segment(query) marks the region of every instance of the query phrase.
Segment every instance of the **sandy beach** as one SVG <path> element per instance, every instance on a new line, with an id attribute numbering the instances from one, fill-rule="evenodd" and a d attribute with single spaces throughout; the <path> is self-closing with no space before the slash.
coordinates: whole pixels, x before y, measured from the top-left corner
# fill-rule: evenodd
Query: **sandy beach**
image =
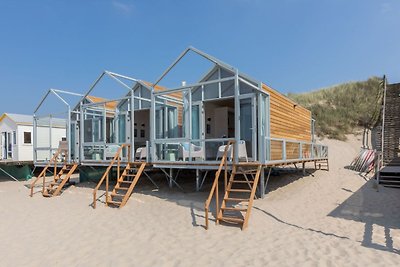
<path id="1" fill-rule="evenodd" d="M 204 202 L 209 192 L 206 186 L 201 193 L 194 192 L 194 177 L 180 177 L 184 187 L 190 189 L 185 193 L 176 188 L 169 189 L 164 179 L 159 179 L 160 189 L 156 190 L 145 180 L 141 181 L 127 205 L 120 210 L 107 207 L 99 202 L 96 209 L 91 208 L 93 184 L 87 183 L 71 186 L 59 197 L 45 198 L 39 193 L 30 198 L 24 182 L 15 182 L 0 178 L 0 266 L 267 266 L 398 266 L 400 259 L 400 189 L 376 187 L 373 181 L 345 168 L 357 153 L 361 143 L 355 136 L 346 141 L 323 140 L 324 144 L 329 145 L 330 171 L 314 170 L 312 164 L 308 165 L 308 175 L 303 177 L 300 172 L 270 177 L 269 192 L 265 198 L 255 200 L 248 228 L 243 232 L 236 226 L 215 225 L 212 221 L 208 232 L 204 228 Z"/>

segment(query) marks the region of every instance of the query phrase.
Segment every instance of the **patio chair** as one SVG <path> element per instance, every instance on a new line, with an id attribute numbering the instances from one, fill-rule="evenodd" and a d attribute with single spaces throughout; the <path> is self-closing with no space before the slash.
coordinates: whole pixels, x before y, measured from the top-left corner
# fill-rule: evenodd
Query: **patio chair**
<path id="1" fill-rule="evenodd" d="M 136 149 L 135 155 L 135 159 L 141 161 L 145 161 L 147 158 L 147 151 L 146 147 L 140 147 Z"/>
<path id="2" fill-rule="evenodd" d="M 238 146 L 239 151 L 238 155 L 239 161 L 244 161 L 248 162 L 248 158 L 247 153 L 246 144 L 244 140 L 240 140 Z M 226 145 L 223 145 L 219 147 L 217 153 L 216 160 L 218 160 L 222 159 L 225 149 Z M 232 161 L 233 156 L 232 153 L 232 149 L 231 144 L 230 147 L 228 149 L 228 161 Z"/>
<path id="3" fill-rule="evenodd" d="M 203 147 L 194 145 L 195 144 L 184 143 L 179 145 L 178 154 L 178 158 L 180 158 L 184 160 L 185 161 L 188 157 L 189 159 L 189 148 L 190 150 L 190 157 L 193 158 L 199 158 L 203 160 L 205 159 L 205 155 Z"/>

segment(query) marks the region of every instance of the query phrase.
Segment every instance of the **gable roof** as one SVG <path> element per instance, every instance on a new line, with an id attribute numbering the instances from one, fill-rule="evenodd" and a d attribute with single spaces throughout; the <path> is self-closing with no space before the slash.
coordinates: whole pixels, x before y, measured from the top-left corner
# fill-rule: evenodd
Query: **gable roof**
<path id="1" fill-rule="evenodd" d="M 31 115 L 20 114 L 8 113 L 4 113 L 0 118 L 0 122 L 5 118 L 7 117 L 15 123 L 18 124 L 29 125 L 33 125 L 33 116 Z"/>
<path id="2" fill-rule="evenodd" d="M 33 115 L 18 114 L 12 113 L 5 113 L 0 116 L 0 122 L 4 120 L 7 117 L 17 125 L 33 126 Z M 52 118 L 52 127 L 63 128 L 67 127 L 66 126 L 66 121 L 65 119 L 57 118 Z M 44 124 L 39 125 L 44 127 L 49 126 L 48 123 L 44 123 Z"/>
<path id="3" fill-rule="evenodd" d="M 182 99 L 182 92 L 173 92 L 175 93 L 171 93 L 168 95 L 177 99 Z M 155 91 L 166 91 L 169 89 L 167 88 L 159 85 L 155 85 L 154 88 Z M 141 80 L 142 83 L 149 87 L 153 87 L 153 83 Z"/>
<path id="4" fill-rule="evenodd" d="M 107 99 L 100 97 L 98 97 L 89 95 L 85 97 L 89 100 L 89 101 L 93 103 L 97 103 L 106 102 L 105 105 L 106 109 L 111 110 L 115 110 L 117 106 L 117 101 L 113 101 L 107 102 L 106 103 Z"/>

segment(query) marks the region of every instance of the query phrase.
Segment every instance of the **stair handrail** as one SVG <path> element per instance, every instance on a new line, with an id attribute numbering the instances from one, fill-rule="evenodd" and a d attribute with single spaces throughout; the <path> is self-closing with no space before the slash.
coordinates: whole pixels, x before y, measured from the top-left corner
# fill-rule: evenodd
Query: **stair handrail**
<path id="1" fill-rule="evenodd" d="M 54 153 L 52 158 L 51 158 L 47 164 L 43 169 L 42 171 L 30 185 L 30 197 L 34 196 L 33 195 L 33 190 L 34 186 L 38 181 L 41 178 L 46 176 L 46 173 L 49 167 L 51 167 L 52 163 L 57 164 L 57 159 L 61 152 L 62 152 L 62 148 L 58 148 L 58 150 Z M 45 181 L 45 180 L 43 182 L 44 185 Z"/>
<path id="2" fill-rule="evenodd" d="M 216 206 L 216 214 L 218 214 L 219 208 L 219 207 L 218 184 L 221 171 L 222 171 L 223 167 L 225 171 L 225 185 L 226 187 L 227 173 L 227 161 L 229 149 L 232 145 L 232 157 L 233 159 L 234 152 L 234 148 L 233 144 L 236 142 L 232 140 L 230 140 L 225 147 L 223 155 L 218 169 L 215 175 L 215 178 L 207 200 L 205 202 L 205 228 L 208 229 L 208 224 L 209 218 L 208 220 L 209 207 L 215 192 Z"/>
<path id="3" fill-rule="evenodd" d="M 127 147 L 128 149 L 128 162 L 130 162 L 131 161 L 130 144 L 122 144 L 116 153 L 114 157 L 110 163 L 102 177 L 93 191 L 93 204 L 92 204 L 94 209 L 96 208 L 97 196 L 97 192 L 104 181 L 105 179 L 106 183 L 106 200 L 108 199 L 109 175 L 109 173 L 112 168 L 117 161 L 117 166 L 118 176 L 119 178 L 120 170 L 121 157 L 120 155 L 123 150 L 123 148 Z"/>

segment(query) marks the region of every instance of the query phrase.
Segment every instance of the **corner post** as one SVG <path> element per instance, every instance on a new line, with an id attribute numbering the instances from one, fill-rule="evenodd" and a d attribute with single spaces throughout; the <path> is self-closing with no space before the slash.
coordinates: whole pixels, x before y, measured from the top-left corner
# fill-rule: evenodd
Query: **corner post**
<path id="1" fill-rule="evenodd" d="M 35 165 L 37 161 L 37 121 L 36 114 L 34 114 L 33 117 L 33 158 Z"/>
<path id="2" fill-rule="evenodd" d="M 234 143 L 235 150 L 233 162 L 237 163 L 239 160 L 239 155 L 238 150 L 239 152 L 240 132 L 240 108 L 239 89 L 240 91 L 239 84 L 239 73 L 238 69 L 235 69 L 234 91 L 235 112 L 235 145 Z"/>
<path id="3" fill-rule="evenodd" d="M 156 154 L 155 137 L 155 125 L 156 127 L 155 120 L 155 99 L 154 92 L 155 94 L 154 85 L 152 88 L 151 95 L 151 99 L 150 118 L 150 144 L 149 151 L 150 149 L 150 154 L 148 154 L 148 158 L 150 155 L 150 159 L 147 160 L 153 162 L 154 162 L 156 158 Z"/>
<path id="4" fill-rule="evenodd" d="M 71 163 L 71 145 L 72 147 L 71 140 L 71 110 L 69 106 L 68 107 L 68 111 L 67 128 L 67 138 L 66 138 L 68 146 L 68 157 L 67 162 L 70 163 Z"/>
<path id="5" fill-rule="evenodd" d="M 135 141 L 134 132 L 134 119 L 135 121 L 134 114 L 134 94 L 132 90 L 131 89 L 131 93 L 130 100 L 131 100 L 130 107 L 130 130 L 131 134 L 130 145 L 131 149 L 130 150 L 130 157 L 131 161 L 135 161 L 135 152 L 134 139 Z"/>
<path id="6" fill-rule="evenodd" d="M 80 127 L 79 132 L 80 132 L 79 136 L 80 142 L 80 153 L 79 157 L 80 161 L 85 160 L 84 155 L 84 120 L 83 102 L 82 100 L 80 103 Z"/>

